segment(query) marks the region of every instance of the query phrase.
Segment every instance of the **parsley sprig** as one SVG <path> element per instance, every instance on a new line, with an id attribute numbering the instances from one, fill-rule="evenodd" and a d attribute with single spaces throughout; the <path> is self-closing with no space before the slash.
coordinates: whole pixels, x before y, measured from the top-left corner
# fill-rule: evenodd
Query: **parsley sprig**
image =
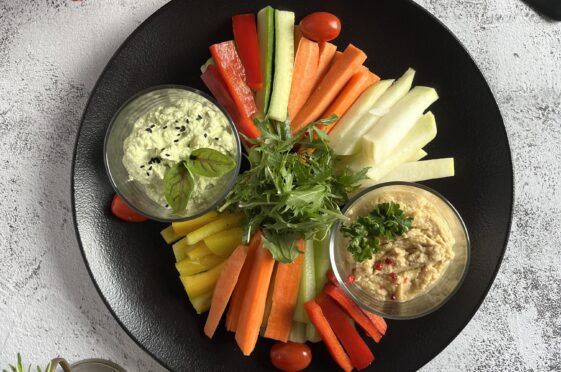
<path id="1" fill-rule="evenodd" d="M 262 228 L 264 245 L 272 254 L 275 260 L 282 262 L 292 262 L 298 255 L 296 242 L 299 238 L 320 240 L 326 237 L 335 221 L 344 219 L 339 207 L 348 201 L 347 195 L 358 188 L 358 182 L 366 177 L 366 169 L 359 172 L 352 172 L 348 168 L 337 174 L 334 168 L 335 156 L 328 143 L 328 136 L 316 126 L 329 125 L 338 118 L 334 116 L 311 123 L 293 135 L 289 122 L 276 122 L 267 118 L 254 121 L 261 133 L 260 138 L 245 140 L 254 146 L 249 150 L 247 155 L 251 168 L 239 176 L 236 184 L 219 211 L 228 209 L 244 213 L 246 217 L 244 239 L 246 243 L 256 229 Z"/>
<path id="2" fill-rule="evenodd" d="M 357 220 L 349 225 L 343 225 L 340 230 L 346 237 L 350 238 L 347 249 L 353 255 L 353 259 L 357 262 L 361 262 L 372 258 L 372 255 L 378 252 L 381 238 L 393 240 L 409 231 L 412 224 L 413 218 L 407 217 L 401 209 L 398 203 L 391 202 L 378 204 L 368 215 L 357 218 Z"/>

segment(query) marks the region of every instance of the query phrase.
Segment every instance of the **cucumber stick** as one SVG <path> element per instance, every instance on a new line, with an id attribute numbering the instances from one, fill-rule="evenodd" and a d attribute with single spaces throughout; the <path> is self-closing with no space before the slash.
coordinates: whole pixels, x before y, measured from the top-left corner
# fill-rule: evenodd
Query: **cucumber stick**
<path id="1" fill-rule="evenodd" d="M 271 91 L 274 45 L 274 10 L 271 6 L 267 6 L 259 11 L 257 15 L 257 23 L 260 65 L 263 76 L 263 88 L 256 93 L 256 102 L 258 113 L 262 116 L 264 116 L 268 109 Z"/>
<path id="2" fill-rule="evenodd" d="M 362 129 L 359 124 L 361 118 L 368 113 L 368 112 L 393 83 L 393 80 L 382 80 L 370 87 L 363 93 L 360 96 L 350 108 L 342 117 L 338 122 L 336 126 L 330 131 L 329 136 L 331 141 L 331 145 L 336 155 L 350 155 L 357 151 L 360 137 L 355 134 Z"/>
<path id="3" fill-rule="evenodd" d="M 380 118 L 386 114 L 400 99 L 404 97 L 411 88 L 416 71 L 410 68 L 396 81 L 387 89 L 384 84 L 381 88 L 386 88 L 382 95 L 376 100 L 370 108 L 367 113 L 364 113 L 353 127 L 353 129 L 342 138 L 336 141 L 336 145 L 332 145 L 337 155 L 351 155 L 356 153 L 361 150 L 361 140 L 363 136 L 373 128 Z M 376 86 L 384 81 L 380 81 Z"/>
<path id="4" fill-rule="evenodd" d="M 414 162 L 422 159 L 428 155 L 428 153 L 422 149 L 419 149 L 411 158 L 406 161 L 410 162 Z"/>
<path id="5" fill-rule="evenodd" d="M 315 327 L 312 323 L 308 323 L 307 325 L 306 323 L 306 340 L 314 343 L 322 341 L 321 340 L 321 338 Z"/>
<path id="6" fill-rule="evenodd" d="M 330 267 L 329 252 L 329 234 L 323 240 L 319 241 L 314 241 L 314 251 L 315 269 L 315 273 L 316 295 L 320 293 L 327 281 L 326 274 Z"/>
<path id="7" fill-rule="evenodd" d="M 288 11 L 275 10 L 275 44 L 274 67 L 274 75 L 272 89 L 268 114 L 271 119 L 284 122 L 287 118 L 289 97 L 290 93 L 292 79 L 294 58 L 294 29 L 295 13 Z"/>
<path id="8" fill-rule="evenodd" d="M 372 167 L 368 170 L 367 175 L 371 181 L 378 182 L 391 171 L 403 163 L 407 162 L 418 150 L 423 147 L 436 137 L 437 131 L 436 122 L 434 116 L 430 111 L 420 118 L 402 141 L 398 145 L 395 151 L 389 156 L 377 163 L 371 162 L 368 166 Z"/>
<path id="9" fill-rule="evenodd" d="M 383 116 L 378 122 L 363 138 L 362 149 L 368 159 L 372 159 L 375 164 L 381 161 L 390 155 L 393 151 L 407 135 L 426 109 L 439 98 L 436 92 L 433 88 L 420 86 L 416 86 L 409 92 L 391 108 L 390 112 Z"/>
<path id="10" fill-rule="evenodd" d="M 408 162 L 402 164 L 394 169 L 381 179 L 381 182 L 399 181 L 416 182 L 434 179 L 454 176 L 454 158 L 442 158 L 440 159 L 435 159 L 422 161 Z"/>
<path id="11" fill-rule="evenodd" d="M 301 322 L 293 321 L 292 323 L 291 332 L 290 332 L 288 340 L 292 342 L 299 343 L 305 343 L 306 341 L 306 324 Z"/>
<path id="12" fill-rule="evenodd" d="M 306 241 L 304 256 L 304 260 L 302 268 L 298 298 L 293 320 L 304 323 L 310 323 L 309 319 L 304 308 L 304 303 L 314 298 L 315 296 L 315 280 L 314 257 L 313 241 Z"/>

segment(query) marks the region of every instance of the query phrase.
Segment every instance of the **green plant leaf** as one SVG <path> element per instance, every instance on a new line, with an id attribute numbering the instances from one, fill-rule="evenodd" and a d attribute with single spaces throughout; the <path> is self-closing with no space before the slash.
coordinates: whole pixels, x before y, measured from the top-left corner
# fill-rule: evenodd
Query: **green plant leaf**
<path id="1" fill-rule="evenodd" d="M 186 163 L 189 170 L 198 175 L 208 177 L 220 177 L 235 168 L 236 163 L 232 157 L 214 149 L 208 148 L 200 148 L 193 151 L 190 155 Z"/>
<path id="2" fill-rule="evenodd" d="M 325 238 L 336 221 L 345 220 L 339 208 L 347 202 L 349 192 L 356 190 L 359 181 L 366 178 L 366 170 L 354 174 L 346 169 L 341 175 L 335 168 L 335 155 L 329 145 L 329 138 L 318 126 L 327 125 L 336 120 L 336 115 L 309 124 L 297 132 L 292 134 L 289 122 L 277 122 L 267 118 L 254 120 L 260 132 L 260 138 L 246 140 L 255 146 L 249 147 L 247 157 L 252 167 L 239 176 L 234 187 L 219 210 L 228 210 L 246 214 L 244 242 L 248 241 L 252 232 L 258 228 L 262 229 L 264 236 L 264 246 L 270 250 L 276 260 L 283 262 L 291 262 L 297 255 L 296 240 L 302 238 L 309 240 L 320 240 Z"/>
<path id="3" fill-rule="evenodd" d="M 290 263 L 295 260 L 300 252 L 297 245 L 298 235 L 296 234 L 281 234 L 268 230 L 264 230 L 262 239 L 263 247 L 269 250 L 276 261 L 284 263 Z"/>
<path id="4" fill-rule="evenodd" d="M 340 230 L 345 236 L 349 238 L 347 249 L 353 255 L 353 259 L 358 263 L 371 258 L 379 249 L 381 238 L 393 240 L 409 231 L 412 225 L 413 218 L 407 217 L 401 209 L 399 204 L 391 202 L 389 203 L 381 203 L 375 206 L 368 215 L 359 217 L 356 221 L 351 224 L 342 226 Z"/>
<path id="5" fill-rule="evenodd" d="M 164 195 L 167 202 L 174 212 L 179 212 L 184 211 L 194 187 L 194 180 L 192 175 L 182 161 L 169 168 L 165 172 L 163 181 L 164 183 Z"/>

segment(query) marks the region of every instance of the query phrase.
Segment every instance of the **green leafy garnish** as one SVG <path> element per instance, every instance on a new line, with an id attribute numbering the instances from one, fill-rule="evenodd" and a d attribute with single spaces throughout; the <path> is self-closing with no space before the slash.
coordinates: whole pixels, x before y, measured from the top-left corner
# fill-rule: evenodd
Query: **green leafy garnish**
<path id="1" fill-rule="evenodd" d="M 208 177 L 219 177 L 229 172 L 236 166 L 236 162 L 231 157 L 211 148 L 200 148 L 193 151 L 190 155 L 186 163 L 189 170 L 198 175 Z"/>
<path id="2" fill-rule="evenodd" d="M 166 170 L 163 178 L 164 186 L 164 195 L 169 205 L 173 210 L 175 212 L 179 212 L 185 209 L 190 196 L 194 187 L 194 179 L 188 168 L 186 167 L 184 162 L 179 162 Z"/>
<path id="3" fill-rule="evenodd" d="M 229 172 L 236 166 L 236 162 L 231 157 L 211 148 L 200 148 L 193 151 L 187 160 L 176 163 L 165 171 L 163 180 L 164 186 L 164 195 L 167 202 L 174 212 L 181 212 L 186 208 L 189 198 L 193 190 L 195 182 L 193 174 L 206 177 L 219 177 Z"/>
<path id="4" fill-rule="evenodd" d="M 235 186 L 228 196 L 220 211 L 228 209 L 246 214 L 244 242 L 247 242 L 256 229 L 261 228 L 264 236 L 263 243 L 277 261 L 286 263 L 291 262 L 299 255 L 296 240 L 300 238 L 321 240 L 326 237 L 335 221 L 344 219 L 338 206 L 345 204 L 348 199 L 347 194 L 356 190 L 359 181 L 365 178 L 367 168 L 357 173 L 346 169 L 337 174 L 334 166 L 335 156 L 328 143 L 328 135 L 316 126 L 329 125 L 338 118 L 334 115 L 328 118 L 311 123 L 293 135 L 289 122 L 278 122 L 267 119 L 254 121 L 261 134 L 257 139 L 245 138 L 252 145 L 247 156 L 251 166 L 249 170 L 240 175 Z"/>
<path id="5" fill-rule="evenodd" d="M 368 215 L 357 218 L 357 220 L 349 225 L 344 225 L 340 229 L 344 236 L 350 238 L 347 249 L 353 255 L 353 259 L 358 263 L 371 258 L 379 249 L 381 238 L 393 240 L 410 230 L 412 224 L 413 218 L 407 217 L 401 209 L 399 204 L 391 202 L 378 204 Z"/>

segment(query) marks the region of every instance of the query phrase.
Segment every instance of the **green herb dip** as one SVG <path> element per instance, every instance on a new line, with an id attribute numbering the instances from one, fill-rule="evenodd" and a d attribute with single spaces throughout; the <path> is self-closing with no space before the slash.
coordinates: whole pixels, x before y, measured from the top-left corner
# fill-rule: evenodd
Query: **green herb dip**
<path id="1" fill-rule="evenodd" d="M 160 106 L 146 113 L 135 122 L 131 134 L 125 139 L 123 147 L 124 155 L 122 161 L 129 175 L 129 180 L 138 182 L 143 186 L 147 196 L 162 206 L 167 206 L 163 190 L 163 179 L 166 169 L 181 161 L 187 160 L 192 151 L 199 148 L 212 148 L 235 158 L 236 150 L 236 139 L 226 117 L 213 103 L 193 93 L 193 99 L 178 99 L 165 106 Z M 196 177 L 194 188 L 187 206 L 187 210 L 203 208 L 217 198 L 223 189 L 220 184 L 227 181 L 228 177 Z"/>

